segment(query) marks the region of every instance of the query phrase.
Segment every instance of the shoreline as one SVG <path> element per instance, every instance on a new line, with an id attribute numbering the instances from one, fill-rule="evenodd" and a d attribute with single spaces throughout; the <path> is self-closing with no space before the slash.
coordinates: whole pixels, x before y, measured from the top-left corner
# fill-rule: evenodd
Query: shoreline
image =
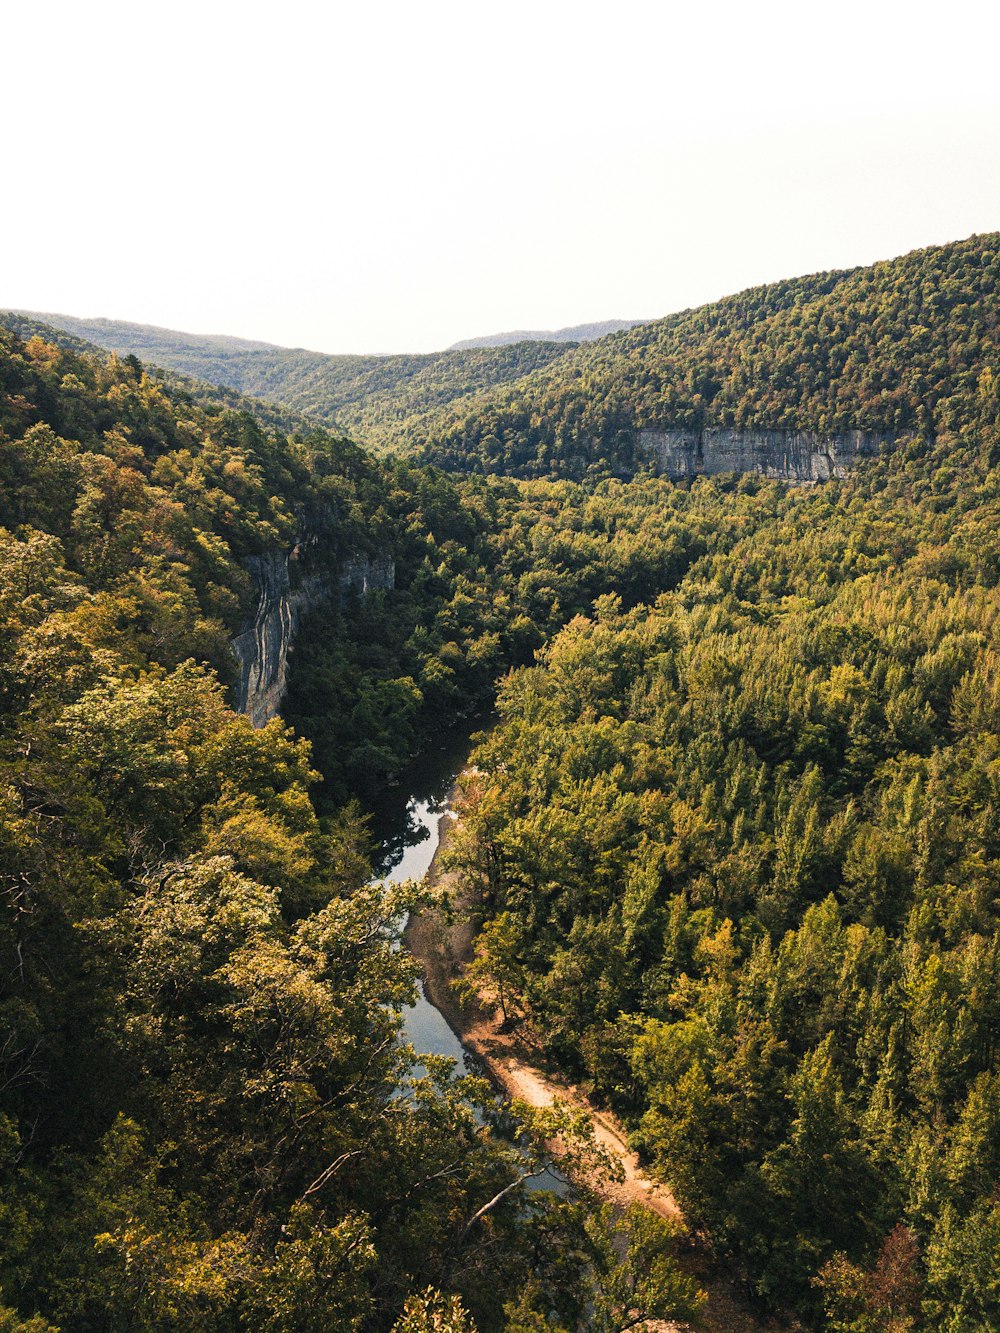
<path id="1" fill-rule="evenodd" d="M 501 1094 L 526 1101 L 534 1107 L 548 1106 L 557 1097 L 587 1112 L 593 1120 L 596 1140 L 620 1162 L 626 1175 L 622 1183 L 604 1183 L 599 1190 L 601 1197 L 620 1206 L 636 1201 L 665 1218 L 683 1221 L 680 1209 L 669 1190 L 646 1177 L 613 1116 L 593 1106 L 576 1086 L 541 1068 L 531 1059 L 532 1052 L 516 1030 L 503 1030 L 494 1014 L 475 1002 L 462 1004 L 455 996 L 450 983 L 471 958 L 475 932 L 466 912 L 469 905 L 457 896 L 453 899 L 454 919 L 450 924 L 434 905 L 411 914 L 402 937 L 407 947 L 421 965 L 426 997 L 437 1008 L 465 1049 L 481 1064 L 486 1075 Z M 439 842 L 426 877 L 427 887 L 438 890 L 454 887 L 454 880 L 442 870 L 441 855 L 448 845 L 455 818 L 446 812 L 439 819 Z"/>
<path id="2" fill-rule="evenodd" d="M 445 871 L 442 862 L 458 818 L 447 810 L 438 818 L 439 841 L 426 876 L 426 885 L 439 896 L 451 893 L 450 916 L 433 903 L 411 914 L 403 933 L 404 943 L 421 967 L 426 998 L 437 1008 L 466 1051 L 482 1065 L 483 1071 L 501 1095 L 521 1099 L 539 1108 L 558 1098 L 587 1113 L 592 1120 L 596 1141 L 620 1162 L 625 1178 L 619 1182 L 602 1181 L 593 1191 L 604 1201 L 621 1209 L 634 1202 L 664 1218 L 684 1223 L 682 1211 L 668 1188 L 647 1176 L 628 1144 L 625 1131 L 611 1112 L 595 1107 L 581 1089 L 540 1065 L 539 1054 L 524 1040 L 524 1025 L 512 1031 L 502 1028 L 497 1014 L 478 1002 L 461 1003 L 450 985 L 472 956 L 475 933 L 468 900 L 463 898 L 454 872 Z M 685 1272 L 697 1281 L 709 1298 L 697 1326 L 711 1333 L 775 1333 L 800 1327 L 771 1320 L 763 1321 L 749 1309 L 735 1282 L 724 1273 L 700 1237 L 690 1233 L 678 1258 Z M 691 1325 L 660 1325 L 664 1333 L 685 1333 Z"/>

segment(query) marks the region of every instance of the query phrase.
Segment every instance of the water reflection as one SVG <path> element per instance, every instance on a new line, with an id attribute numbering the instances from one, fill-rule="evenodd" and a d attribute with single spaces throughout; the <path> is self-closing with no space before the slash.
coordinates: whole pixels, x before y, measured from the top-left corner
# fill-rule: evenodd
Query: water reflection
<path id="1" fill-rule="evenodd" d="M 421 756 L 403 776 L 373 821 L 373 831 L 381 842 L 381 855 L 375 866 L 377 878 L 393 883 L 425 877 L 439 844 L 440 820 L 450 818 L 447 800 L 456 779 L 468 757 L 473 733 L 482 729 L 486 720 L 481 718 L 455 729 L 435 750 Z M 477 1058 L 467 1053 L 439 1010 L 428 999 L 421 979 L 415 1004 L 404 1010 L 403 1038 L 419 1053 L 446 1056 L 454 1060 L 456 1075 L 484 1073 Z M 525 1183 L 529 1191 L 548 1190 L 564 1196 L 569 1191 L 566 1179 L 555 1168 L 549 1168 L 540 1176 Z M 420 1078 L 427 1070 L 419 1061 L 413 1065 L 412 1077 Z"/>
<path id="2" fill-rule="evenodd" d="M 439 843 L 439 820 L 447 814 L 447 800 L 421 799 L 411 796 L 406 808 L 404 828 L 391 843 L 383 843 L 381 860 L 383 868 L 379 878 L 390 883 L 398 883 L 408 879 L 422 879 L 428 871 Z"/>
<path id="3" fill-rule="evenodd" d="M 404 1010 L 403 1037 L 417 1052 L 447 1056 L 456 1060 L 456 1073 L 464 1074 L 472 1072 L 463 1047 L 440 1012 L 427 998 L 424 983 L 419 980 L 416 1004 Z M 410 822 L 423 830 L 423 837 L 404 847 L 396 863 L 382 877 L 389 882 L 400 882 L 407 879 L 420 879 L 426 874 L 438 846 L 440 820 L 448 817 L 443 808 L 428 800 L 411 800 L 408 810 Z M 422 1077 L 427 1070 L 418 1063 L 414 1068 L 414 1077 Z"/>
<path id="4" fill-rule="evenodd" d="M 409 852 L 432 841 L 436 848 L 436 825 L 433 829 L 427 815 L 435 816 L 446 808 L 448 797 L 457 776 L 466 762 L 475 736 L 490 725 L 492 714 L 482 714 L 444 730 L 437 744 L 426 749 L 402 771 L 397 782 L 385 792 L 383 799 L 376 805 L 371 821 L 372 836 L 379 850 L 374 868 L 377 877 L 395 881 L 411 874 L 408 867 L 422 862 L 408 860 Z M 428 867 L 433 854 L 432 850 L 423 852 Z"/>

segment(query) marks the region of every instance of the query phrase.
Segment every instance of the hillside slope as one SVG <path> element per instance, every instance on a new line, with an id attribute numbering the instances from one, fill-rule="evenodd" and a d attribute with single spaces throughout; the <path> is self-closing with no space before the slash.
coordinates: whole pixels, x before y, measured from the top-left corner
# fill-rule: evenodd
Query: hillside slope
<path id="1" fill-rule="evenodd" d="M 462 340 L 451 345 L 447 350 L 458 351 L 476 348 L 495 347 L 526 341 L 545 341 L 562 343 L 595 341 L 611 333 L 631 328 L 647 321 L 613 319 L 564 327 L 556 330 L 516 330 Z"/>
<path id="2" fill-rule="evenodd" d="M 233 674 L 231 636 L 254 604 L 250 562 L 291 549 L 313 577 L 336 577 L 338 553 L 383 549 L 397 558 L 397 588 L 346 608 L 326 606 L 327 676 L 298 670 L 337 736 L 339 761 L 353 749 L 369 775 L 411 746 L 423 695 L 414 678 L 460 694 L 501 648 L 469 594 L 470 540 L 438 540 L 431 531 L 486 529 L 493 509 L 472 483 L 377 459 L 322 433 L 291 440 L 224 406 L 199 407 L 126 357 L 92 357 L 0 330 L 0 1328 L 26 1333 L 327 1328 L 389 1333 L 410 1304 L 448 1308 L 470 1332 L 500 1333 L 508 1293 L 541 1291 L 564 1328 L 584 1333 L 590 1309 L 613 1295 L 602 1259 L 630 1246 L 621 1223 L 583 1214 L 551 1194 L 526 1194 L 526 1180 L 544 1169 L 557 1120 L 531 1111 L 498 1134 L 484 1085 L 452 1082 L 440 1062 L 414 1084 L 411 1050 L 400 1042 L 401 1009 L 414 995 L 414 964 L 395 944 L 398 921 L 415 900 L 405 887 L 375 884 L 356 804 L 319 819 L 309 797 L 317 778 L 307 744 L 276 719 L 258 731 L 227 707 L 223 685 Z M 694 1286 L 662 1264 L 653 1315 L 680 1315 L 698 1303 Z M 634 1264 L 652 1237 L 660 1252 L 669 1239 L 646 1222 L 631 1237 Z M 514 505 L 520 488 L 501 483 Z"/>
<path id="3" fill-rule="evenodd" d="M 290 409 L 246 395 L 233 388 L 213 384 L 192 375 L 150 364 L 142 368 L 149 377 L 157 380 L 175 401 L 182 400 L 213 410 L 223 406 L 238 412 L 246 412 L 263 425 L 287 433 L 308 433 L 316 429 L 320 423 Z M 105 360 L 109 350 L 114 354 L 117 349 L 108 349 L 66 328 L 58 328 L 39 317 L 20 312 L 0 310 L 0 327 L 9 330 L 25 341 L 37 337 L 48 343 L 85 358 Z M 136 357 L 136 353 L 128 352 L 124 356 Z"/>
<path id="4" fill-rule="evenodd" d="M 510 473 L 583 475 L 591 468 L 629 473 L 644 463 L 638 432 L 683 427 L 781 428 L 827 432 L 861 430 L 895 436 L 946 429 L 976 392 L 979 375 L 998 361 L 1000 237 L 990 234 L 923 250 L 865 268 L 817 274 L 758 288 L 581 346 L 523 380 L 409 424 L 405 443 L 425 458 L 450 468 Z"/>
<path id="5" fill-rule="evenodd" d="M 51 315 L 43 318 L 77 336 L 283 407 L 348 432 L 360 442 L 454 469 L 528 476 L 630 473 L 652 464 L 639 433 L 713 428 L 813 431 L 822 435 L 854 431 L 893 439 L 913 432 L 932 433 L 948 426 L 975 388 L 983 367 L 997 364 L 1000 238 L 993 232 L 858 269 L 815 274 L 748 290 L 714 303 L 609 334 L 592 343 L 525 342 L 416 356 L 336 356 L 221 337 L 187 335 L 143 325 Z"/>
<path id="6" fill-rule="evenodd" d="M 6 1302 L 74 1329 L 349 1327 L 389 1333 L 407 1296 L 431 1283 L 462 1299 L 482 1333 L 559 1325 L 583 1333 L 601 1293 L 593 1226 L 554 1200 L 515 1194 L 471 1235 L 465 1221 L 521 1167 L 441 1080 L 403 1099 L 392 1012 L 411 990 L 385 927 L 405 905 L 374 892 L 352 801 L 368 802 L 424 739 L 500 684 L 497 725 L 479 749 L 453 856 L 485 918 L 473 964 L 557 1063 L 613 1105 L 686 1212 L 772 1308 L 794 1306 L 813 1328 L 996 1329 L 1000 1151 L 1000 820 L 1000 384 L 996 372 L 996 239 L 986 236 L 861 270 L 776 285 L 575 351 L 525 381 L 523 411 L 539 428 L 534 453 L 493 399 L 476 405 L 484 471 L 634 467 L 637 430 L 726 423 L 885 431 L 897 446 L 826 487 L 803 489 L 752 477 L 515 480 L 446 473 L 317 434 L 292 440 L 240 413 L 195 403 L 129 357 L 92 357 L 0 332 L 0 1328 L 18 1325 Z M 393 581 L 370 597 L 331 597 L 301 629 L 284 717 L 314 744 L 311 755 L 279 721 L 258 732 L 224 706 L 233 635 L 254 605 L 250 560 L 271 551 L 293 553 L 296 575 L 336 579 L 340 555 L 391 558 Z M 619 410 L 622 436 L 587 436 L 574 410 L 598 425 Z"/>
<path id="7" fill-rule="evenodd" d="M 381 449 L 392 449 L 403 421 L 415 415 L 441 408 L 459 399 L 512 382 L 566 354 L 566 343 L 533 342 L 420 355 L 329 355 L 300 348 L 292 349 L 220 335 L 195 335 L 151 326 L 105 319 L 85 319 L 60 314 L 15 312 L 47 324 L 104 349 L 130 355 L 211 384 L 230 388 L 255 399 L 264 399 L 298 415 L 309 417 L 329 428 L 345 431 L 360 443 Z"/>
<path id="8" fill-rule="evenodd" d="M 666 591 L 632 610 L 602 597 L 501 684 L 496 725 L 477 751 L 452 851 L 462 895 L 486 915 L 468 975 L 520 1021 L 516 1034 L 623 1116 L 654 1175 L 669 1185 L 687 1218 L 736 1262 L 763 1301 L 794 1310 L 815 1330 L 927 1332 L 1000 1329 L 1000 1046 L 1000 393 L 987 368 L 972 392 L 947 400 L 956 422 L 930 440 L 911 439 L 824 487 L 792 487 L 755 478 L 702 478 L 670 490 L 688 502 L 673 510 L 683 529 L 696 517 L 721 538 Z M 661 479 L 640 477 L 618 487 L 625 495 Z"/>

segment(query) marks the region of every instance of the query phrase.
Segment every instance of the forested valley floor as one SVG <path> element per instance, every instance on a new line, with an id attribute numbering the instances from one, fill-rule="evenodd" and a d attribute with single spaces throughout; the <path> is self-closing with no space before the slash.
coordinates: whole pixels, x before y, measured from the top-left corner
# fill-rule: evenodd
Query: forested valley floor
<path id="1" fill-rule="evenodd" d="M 815 1329 L 967 1332 L 1000 1328 L 1000 843 L 1000 383 L 997 378 L 997 237 L 982 237 L 864 270 L 779 285 L 595 344 L 498 391 L 409 457 L 379 458 L 307 423 L 288 428 L 123 359 L 0 331 L 0 1329 L 327 1329 L 620 1333 L 645 1318 L 697 1320 L 700 1296 L 676 1264 L 677 1236 L 663 1220 L 524 1188 L 556 1139 L 584 1175 L 601 1156 L 571 1109 L 498 1108 L 486 1086 L 431 1060 L 418 1081 L 399 1033 L 416 966 L 398 946 L 398 922 L 418 893 L 373 884 L 366 810 L 445 720 L 497 701 L 498 723 L 476 749 L 451 862 L 479 909 L 469 982 L 535 1033 L 547 1058 L 621 1120 L 644 1161 L 736 1272 L 765 1318 L 784 1311 Z M 644 471 L 622 480 L 626 426 L 758 414 L 785 425 L 887 429 L 894 443 L 843 479 L 808 488 L 735 475 L 677 483 Z M 293 585 L 330 590 L 301 620 L 282 717 L 256 731 L 230 707 L 236 670 L 230 641 L 255 609 L 252 556 L 291 554 Z M 337 592 L 339 569 L 362 556 L 394 561 L 395 584 L 360 597 Z"/>

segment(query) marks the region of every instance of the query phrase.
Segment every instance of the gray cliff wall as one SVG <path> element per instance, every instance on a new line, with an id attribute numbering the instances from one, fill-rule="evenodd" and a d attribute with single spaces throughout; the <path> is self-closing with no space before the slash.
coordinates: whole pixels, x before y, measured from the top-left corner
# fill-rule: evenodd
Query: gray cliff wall
<path id="1" fill-rule="evenodd" d="M 859 458 L 875 455 L 883 444 L 890 442 L 888 436 L 862 431 L 845 431 L 831 434 L 785 429 L 707 427 L 703 429 L 640 430 L 638 434 L 639 452 L 654 458 L 660 473 L 677 478 L 726 473 L 753 473 L 774 479 L 807 482 L 821 481 L 844 476 Z"/>
<path id="2" fill-rule="evenodd" d="M 289 574 L 289 557 L 285 552 L 277 551 L 267 555 L 251 557 L 245 562 L 257 592 L 257 605 L 252 619 L 248 619 L 231 643 L 240 668 L 240 675 L 234 691 L 236 710 L 247 715 L 254 727 L 261 727 L 278 714 L 287 685 L 288 661 L 298 627 L 300 615 L 329 599 L 332 591 L 330 584 L 318 576 L 306 577 L 293 591 Z M 392 589 L 395 585 L 395 563 L 391 557 L 356 556 L 344 562 L 337 578 L 337 595 L 342 606 L 352 595 L 363 599 L 373 589 Z"/>
<path id="3" fill-rule="evenodd" d="M 370 591 L 383 590 L 392 590 L 395 586 L 395 560 L 391 557 L 382 555 L 373 557 L 365 555 L 352 557 L 341 564 L 338 581 L 341 605 L 346 604 L 353 596 L 363 601 Z"/>

